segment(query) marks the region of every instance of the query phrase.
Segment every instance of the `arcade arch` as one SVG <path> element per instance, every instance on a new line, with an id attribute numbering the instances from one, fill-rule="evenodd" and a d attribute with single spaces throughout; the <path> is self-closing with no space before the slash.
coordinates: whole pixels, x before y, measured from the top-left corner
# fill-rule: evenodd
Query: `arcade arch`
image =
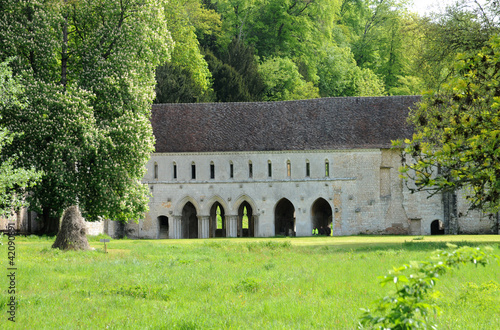
<path id="1" fill-rule="evenodd" d="M 253 215 L 253 209 L 251 205 L 247 201 L 243 201 L 240 205 L 238 209 L 238 237 L 255 237 L 255 219 Z"/>
<path id="2" fill-rule="evenodd" d="M 210 210 L 209 231 L 209 238 L 218 237 L 226 237 L 226 229 L 225 212 L 224 208 L 220 202 L 216 201 L 212 206 Z"/>
<path id="3" fill-rule="evenodd" d="M 181 238 L 198 238 L 198 221 L 197 212 L 195 206 L 191 202 L 187 202 L 184 206 L 182 210 L 181 223 Z"/>
<path id="4" fill-rule="evenodd" d="M 276 205 L 274 214 L 275 230 L 275 235 L 294 236 L 296 231 L 295 224 L 295 208 L 293 204 L 286 198 L 282 198 Z"/>
<path id="5" fill-rule="evenodd" d="M 322 198 L 318 198 L 313 204 L 311 208 L 311 216 L 312 228 L 318 228 L 321 233 L 321 228 L 325 229 L 332 224 L 332 209 L 330 205 L 326 200 Z"/>

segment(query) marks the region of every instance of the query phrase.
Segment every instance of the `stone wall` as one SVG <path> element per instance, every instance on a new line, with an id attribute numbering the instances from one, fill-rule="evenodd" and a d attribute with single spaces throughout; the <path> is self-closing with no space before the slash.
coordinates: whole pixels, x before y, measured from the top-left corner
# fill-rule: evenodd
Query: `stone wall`
<path id="1" fill-rule="evenodd" d="M 376 234 L 402 234 L 431 235 L 431 223 L 436 220 L 445 221 L 442 199 L 439 194 L 430 198 L 424 193 L 411 194 L 399 175 L 398 169 L 401 163 L 398 151 L 387 149 L 356 149 L 352 150 L 256 152 L 190 153 L 157 153 L 152 155 L 144 181 L 148 185 L 153 196 L 150 201 L 150 211 L 144 220 L 125 226 L 124 231 L 128 237 L 158 238 L 160 234 L 160 217 L 168 221 L 170 238 L 181 238 L 185 236 L 187 219 L 183 214 L 183 209 L 188 203 L 194 207 L 199 227 L 190 229 L 200 237 L 211 237 L 214 204 L 222 208 L 227 226 L 235 229 L 226 229 L 227 235 L 238 236 L 239 207 L 246 201 L 251 209 L 255 223 L 254 236 L 267 237 L 283 233 L 289 224 L 277 225 L 278 213 L 286 205 L 294 211 L 294 219 L 288 219 L 293 225 L 293 233 L 298 236 L 310 236 L 317 212 L 331 215 L 329 222 L 335 235 Z M 458 221 L 464 233 L 487 232 L 491 222 L 479 214 L 469 213 Z M 194 165 L 195 179 L 191 178 Z M 269 165 L 272 173 L 269 177 Z"/>

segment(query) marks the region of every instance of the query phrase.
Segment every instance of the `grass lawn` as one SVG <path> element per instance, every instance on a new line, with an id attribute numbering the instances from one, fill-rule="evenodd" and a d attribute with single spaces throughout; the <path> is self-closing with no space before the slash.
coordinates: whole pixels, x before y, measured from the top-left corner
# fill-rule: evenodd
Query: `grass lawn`
<path id="1" fill-rule="evenodd" d="M 385 275 L 390 268 L 415 260 L 427 260 L 430 252 L 438 248 L 446 248 L 445 242 L 476 246 L 491 245 L 500 256 L 500 235 L 486 236 L 375 236 L 185 240 L 112 240 L 108 245 L 108 254 L 103 254 L 103 244 L 95 238 L 90 244 L 97 250 L 86 252 L 63 252 L 49 248 L 55 238 L 16 237 L 16 323 L 8 322 L 7 305 L 10 299 L 8 274 L 7 237 L 3 237 L 0 258 L 4 275 L 0 276 L 0 302 L 3 311 L 0 316 L 0 328 L 39 329 L 123 329 L 322 329 L 355 329 L 361 314 L 360 308 L 373 307 L 372 302 L 388 294 L 394 287 L 379 287 L 377 276 Z M 445 275 L 437 285 L 441 295 L 437 301 L 443 312 L 436 319 L 441 329 L 500 329 L 500 265 L 495 263 L 483 268 L 468 265 Z"/>

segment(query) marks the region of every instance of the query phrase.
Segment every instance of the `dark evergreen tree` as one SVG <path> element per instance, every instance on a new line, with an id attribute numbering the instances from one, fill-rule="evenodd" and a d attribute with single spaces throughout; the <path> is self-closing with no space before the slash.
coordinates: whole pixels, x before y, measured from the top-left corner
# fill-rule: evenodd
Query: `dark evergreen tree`
<path id="1" fill-rule="evenodd" d="M 171 63 L 167 63 L 162 66 L 158 67 L 156 71 L 156 78 L 157 84 L 155 89 L 156 93 L 156 97 L 154 103 L 186 103 L 209 102 L 213 100 L 213 92 L 209 91 L 204 91 L 192 78 L 192 74 L 188 69 L 182 68 Z"/>
<path id="2" fill-rule="evenodd" d="M 228 46 L 227 51 L 222 54 L 219 58 L 225 63 L 234 68 L 241 76 L 250 96 L 250 101 L 258 101 L 262 99 L 262 94 L 265 87 L 263 80 L 258 71 L 258 64 L 255 58 L 253 47 L 246 45 L 241 41 L 237 39 L 234 39 Z"/>
<path id="3" fill-rule="evenodd" d="M 236 71 L 233 67 L 220 61 L 214 54 L 208 51 L 205 58 L 209 66 L 209 70 L 211 71 L 213 79 L 213 89 L 215 93 L 215 102 L 240 102 L 251 101 L 251 96 L 241 74 Z"/>

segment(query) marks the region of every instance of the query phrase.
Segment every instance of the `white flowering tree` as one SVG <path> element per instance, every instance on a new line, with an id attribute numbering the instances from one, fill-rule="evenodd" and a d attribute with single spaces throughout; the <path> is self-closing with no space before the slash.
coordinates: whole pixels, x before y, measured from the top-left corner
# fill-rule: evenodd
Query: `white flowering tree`
<path id="1" fill-rule="evenodd" d="M 23 153 L 17 162 L 24 167 L 34 166 L 44 172 L 41 183 L 32 189 L 29 198 L 31 208 L 43 215 L 45 233 L 57 231 L 57 220 L 65 209 L 78 204 L 86 220 L 95 220 L 101 217 L 122 221 L 138 219 L 147 211 L 148 191 L 140 182 L 145 170 L 145 164 L 153 150 L 154 140 L 149 120 L 155 85 L 154 73 L 157 66 L 167 60 L 172 42 L 166 26 L 162 0 L 33 0 L 29 1 L 0 0 L 0 59 L 15 56 L 11 66 L 24 85 L 28 106 L 23 110 L 11 108 L 4 112 L 2 122 L 13 132 L 25 132 L 22 136 L 14 139 L 11 150 Z"/>
<path id="2" fill-rule="evenodd" d="M 25 205 L 25 189 L 33 186 L 40 178 L 42 174 L 32 169 L 17 168 L 14 165 L 18 155 L 6 155 L 1 152 L 0 159 L 0 217 L 8 217 L 14 211 Z M 13 77 L 7 61 L 0 63 L 0 109 L 4 109 L 13 106 L 22 108 L 23 104 L 19 97 L 22 91 L 20 84 Z M 5 128 L 0 126 L 0 152 L 13 141 L 14 135 Z"/>

